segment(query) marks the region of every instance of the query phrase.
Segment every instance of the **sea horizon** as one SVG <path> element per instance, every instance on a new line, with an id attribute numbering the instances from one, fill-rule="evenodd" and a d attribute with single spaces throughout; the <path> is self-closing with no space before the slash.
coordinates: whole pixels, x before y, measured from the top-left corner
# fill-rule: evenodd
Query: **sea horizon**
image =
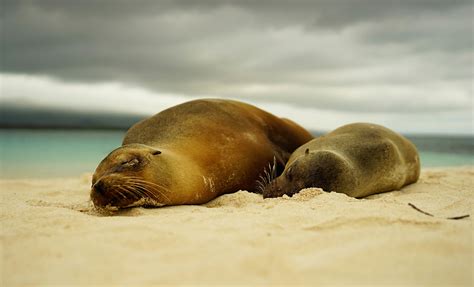
<path id="1" fill-rule="evenodd" d="M 1 158 L 0 178 L 39 178 L 72 177 L 94 172 L 96 166 L 109 152 L 120 146 L 127 129 L 87 129 L 83 128 L 77 129 L 68 129 L 60 128 L 48 129 L 14 128 L 0 129 L 0 154 Z M 417 146 L 420 154 L 422 168 L 435 167 L 462 166 L 469 166 L 474 165 L 474 137 L 469 135 L 452 135 L 410 134 L 405 136 Z M 313 134 L 317 136 L 325 133 L 325 131 L 312 131 Z"/>

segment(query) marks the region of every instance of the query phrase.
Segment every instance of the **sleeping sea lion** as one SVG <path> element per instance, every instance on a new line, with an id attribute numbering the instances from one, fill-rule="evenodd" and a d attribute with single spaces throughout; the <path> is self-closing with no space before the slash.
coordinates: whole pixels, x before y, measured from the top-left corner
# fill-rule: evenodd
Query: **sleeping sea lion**
<path id="1" fill-rule="evenodd" d="M 263 197 L 276 197 L 284 195 L 292 195 L 304 188 L 313 187 L 319 187 L 326 191 L 333 191 L 343 193 L 353 197 L 363 197 L 378 193 L 399 189 L 418 180 L 420 172 L 420 162 L 418 153 L 416 148 L 409 140 L 397 133 L 379 125 L 364 123 L 356 123 L 343 126 L 324 136 L 314 139 L 298 148 L 291 156 L 282 174 L 267 185 L 263 192 Z"/>
<path id="2" fill-rule="evenodd" d="M 248 104 L 230 100 L 202 99 L 184 103 L 165 110 L 132 126 L 125 135 L 122 146 L 111 152 L 98 166 L 92 178 L 91 199 L 96 207 L 111 210 L 136 206 L 156 206 L 206 203 L 220 195 L 241 190 L 258 191 L 259 185 L 258 179 L 262 176 L 267 166 L 273 162 L 282 171 L 290 155 L 295 149 L 313 138 L 311 134 L 303 128 L 290 120 L 280 118 Z"/>

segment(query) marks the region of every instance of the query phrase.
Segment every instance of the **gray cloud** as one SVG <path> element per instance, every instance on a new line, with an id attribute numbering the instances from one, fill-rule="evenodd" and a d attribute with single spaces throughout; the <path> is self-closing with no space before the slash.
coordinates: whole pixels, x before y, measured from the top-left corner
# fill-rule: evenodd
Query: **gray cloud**
<path id="1" fill-rule="evenodd" d="M 1 35 L 3 52 L 0 71 L 7 73 L 46 75 L 67 81 L 90 82 L 120 82 L 140 86 L 162 93 L 246 98 L 258 101 L 275 101 L 327 109 L 357 112 L 400 112 L 469 110 L 472 103 L 472 1 L 381 1 L 371 0 L 331 1 L 327 0 L 301 1 L 64 1 L 4 1 Z"/>

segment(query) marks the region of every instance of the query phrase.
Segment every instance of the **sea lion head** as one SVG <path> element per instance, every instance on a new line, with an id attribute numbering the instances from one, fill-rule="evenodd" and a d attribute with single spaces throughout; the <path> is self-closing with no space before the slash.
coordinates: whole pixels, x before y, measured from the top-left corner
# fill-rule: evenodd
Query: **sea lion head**
<path id="1" fill-rule="evenodd" d="M 146 145 L 138 144 L 129 144 L 116 149 L 106 156 L 97 167 L 92 179 L 91 195 L 90 196 L 94 206 L 100 209 L 116 210 L 120 208 L 124 208 L 136 206 L 159 206 L 166 205 L 169 200 L 167 196 L 169 188 L 169 172 L 167 155 L 161 151 Z M 156 175 L 160 175 L 158 180 Z"/>
<path id="2" fill-rule="evenodd" d="M 308 171 L 309 166 L 308 161 L 305 157 L 309 154 L 306 151 L 305 155 L 300 156 L 296 158 L 287 164 L 282 174 L 266 185 L 263 191 L 263 198 L 275 197 L 279 197 L 283 195 L 292 195 L 298 192 L 305 187 L 310 180 L 310 174 Z"/>
<path id="3" fill-rule="evenodd" d="M 347 176 L 348 170 L 346 162 L 338 155 L 333 152 L 325 150 L 310 152 L 309 148 L 295 150 L 296 157 L 288 162 L 282 174 L 266 186 L 263 191 L 263 198 L 274 197 L 278 197 L 286 194 L 290 196 L 297 193 L 302 189 L 312 187 L 321 188 L 326 191 L 338 191 L 338 185 L 341 181 L 346 185 L 350 185 L 345 181 L 349 181 L 351 177 Z"/>

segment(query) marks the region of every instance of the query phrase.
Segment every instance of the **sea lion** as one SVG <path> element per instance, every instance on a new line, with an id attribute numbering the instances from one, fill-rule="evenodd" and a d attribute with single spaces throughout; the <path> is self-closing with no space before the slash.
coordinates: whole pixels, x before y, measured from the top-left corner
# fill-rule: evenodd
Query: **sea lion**
<path id="1" fill-rule="evenodd" d="M 263 197 L 277 197 L 285 194 L 291 196 L 304 188 L 313 187 L 319 187 L 326 191 L 334 191 L 358 198 L 397 189 L 417 181 L 420 173 L 420 161 L 416 147 L 410 141 L 399 134 L 382 126 L 366 123 L 355 123 L 343 126 L 322 137 L 316 138 L 298 148 L 289 159 L 282 174 L 265 186 L 263 193 Z"/>
<path id="2" fill-rule="evenodd" d="M 114 209 L 138 206 L 155 206 L 205 203 L 220 195 L 241 190 L 258 191 L 259 184 L 258 180 L 264 172 L 266 167 L 274 161 L 277 169 L 282 170 L 290 155 L 295 149 L 313 138 L 309 132 L 290 120 L 279 118 L 251 105 L 231 100 L 211 99 L 201 99 L 184 103 L 165 110 L 132 126 L 127 132 L 121 146 L 110 153 L 98 166 L 92 178 L 91 199 L 94 205 L 99 208 Z"/>

